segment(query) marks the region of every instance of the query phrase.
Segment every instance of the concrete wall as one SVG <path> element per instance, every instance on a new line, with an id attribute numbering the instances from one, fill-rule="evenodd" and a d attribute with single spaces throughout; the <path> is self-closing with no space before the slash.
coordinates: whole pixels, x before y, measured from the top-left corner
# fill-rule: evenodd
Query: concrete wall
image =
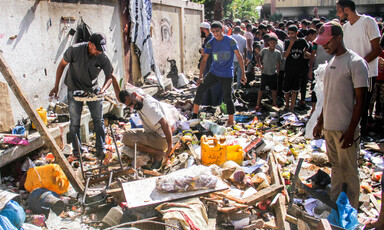
<path id="1" fill-rule="evenodd" d="M 171 68 L 166 58 L 177 60 L 178 71 L 187 74 L 194 73 L 198 73 L 197 65 L 200 57 L 198 51 L 201 46 L 200 32 L 199 25 L 203 20 L 204 10 L 203 5 L 186 1 L 174 0 L 160 1 L 162 0 L 152 0 L 153 5 L 152 30 L 152 35 L 155 59 L 160 70 L 165 77 Z"/>
<path id="2" fill-rule="evenodd" d="M 120 23 L 120 12 L 118 0 L 95 0 L 90 3 L 64 3 L 51 1 L 11 0 L 0 1 L 1 16 L 0 25 L 0 49 L 7 62 L 21 85 L 26 95 L 31 103 L 32 107 L 37 108 L 41 106 L 48 107 L 48 102 L 47 97 L 54 85 L 56 68 L 62 57 L 63 53 L 73 42 L 73 37 L 68 35 L 70 28 L 76 29 L 77 23 L 81 16 L 91 28 L 93 32 L 104 32 L 107 38 L 107 49 L 106 53 L 111 60 L 114 68 L 114 74 L 119 78 L 123 76 L 122 31 Z M 14 119 L 19 119 L 26 114 L 13 94 L 14 93 L 10 93 Z M 62 16 L 67 17 L 75 17 L 76 21 L 69 23 L 63 23 L 60 19 Z M 104 75 L 102 71 L 99 77 L 99 83 L 104 84 Z M 18 36 L 13 40 L 8 38 L 15 35 Z M 0 81 L 5 81 L 2 75 L 0 73 Z M 81 2 L 79 1 L 69 1 L 72 2 Z"/>

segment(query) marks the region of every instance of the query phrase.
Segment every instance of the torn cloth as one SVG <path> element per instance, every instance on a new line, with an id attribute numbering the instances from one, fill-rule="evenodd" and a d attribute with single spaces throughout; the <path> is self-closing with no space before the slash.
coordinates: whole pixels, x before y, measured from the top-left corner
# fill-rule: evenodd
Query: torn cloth
<path id="1" fill-rule="evenodd" d="M 150 74 L 152 70 L 155 72 L 159 85 L 164 89 L 164 85 L 159 71 L 155 64 L 151 35 L 152 4 L 150 0 L 135 0 L 130 2 L 130 19 L 132 23 L 132 27 L 131 42 L 136 45 L 137 49 L 135 49 L 140 61 L 140 67 L 142 76 L 146 77 Z"/>
<path id="2" fill-rule="evenodd" d="M 182 200 L 177 202 L 169 203 L 163 203 L 155 208 L 163 215 L 163 220 L 170 219 L 177 219 L 185 230 L 189 230 L 208 229 L 208 216 L 205 207 L 201 201 L 197 198 L 190 198 L 192 199 Z"/>

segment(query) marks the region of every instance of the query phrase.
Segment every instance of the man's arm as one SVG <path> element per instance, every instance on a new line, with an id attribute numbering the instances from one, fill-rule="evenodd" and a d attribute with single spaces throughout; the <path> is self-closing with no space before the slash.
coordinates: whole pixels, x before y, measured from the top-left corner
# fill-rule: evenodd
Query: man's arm
<path id="1" fill-rule="evenodd" d="M 109 75 L 111 76 L 106 76 L 105 81 L 101 90 L 100 89 L 100 93 L 103 93 L 108 89 L 112 82 L 112 78 L 113 74 Z"/>
<path id="2" fill-rule="evenodd" d="M 120 90 L 121 92 L 119 85 L 115 76 L 113 75 L 111 75 L 111 82 L 113 86 L 116 98 L 119 102 L 121 102 L 119 98 Z"/>
<path id="3" fill-rule="evenodd" d="M 287 58 L 289 55 L 294 44 L 296 40 L 296 39 L 291 38 L 289 39 L 290 41 L 289 45 L 287 49 L 284 53 L 284 57 Z"/>
<path id="4" fill-rule="evenodd" d="M 206 66 L 207 61 L 209 57 L 209 54 L 205 53 L 203 53 L 203 56 L 200 64 L 200 68 L 199 79 L 197 83 L 198 87 L 200 85 L 203 80 L 203 76 L 204 78 L 203 74 Z"/>
<path id="5" fill-rule="evenodd" d="M 252 39 L 247 39 L 247 47 L 248 47 L 250 52 L 252 52 L 252 47 L 253 49 L 252 45 L 252 41 L 253 43 Z"/>
<path id="6" fill-rule="evenodd" d="M 315 59 L 316 53 L 317 51 L 314 49 L 312 49 L 311 56 L 310 55 L 309 65 L 308 78 L 312 80 L 313 78 L 313 67 Z"/>
<path id="7" fill-rule="evenodd" d="M 315 139 L 317 139 L 321 137 L 321 133 L 323 129 L 323 110 L 322 110 L 320 115 L 317 120 L 317 124 L 315 126 L 313 130 L 313 135 Z"/>
<path id="8" fill-rule="evenodd" d="M 169 156 L 169 154 L 173 147 L 173 140 L 171 128 L 167 120 L 164 117 L 160 119 L 159 122 L 165 135 L 166 140 L 168 147 L 167 151 L 166 152 L 165 156 L 168 160 Z"/>
<path id="9" fill-rule="evenodd" d="M 241 70 L 242 75 L 241 80 L 243 84 L 245 84 L 247 80 L 245 73 L 245 68 L 242 55 L 240 54 L 239 50 L 234 50 L 234 52 L 238 60 Z"/>
<path id="10" fill-rule="evenodd" d="M 280 71 L 280 60 L 277 62 L 277 65 L 276 65 L 276 73 L 279 74 Z M 280 59 L 280 58 L 279 58 Z"/>
<path id="11" fill-rule="evenodd" d="M 369 63 L 375 59 L 382 53 L 382 49 L 379 43 L 380 43 L 380 37 L 379 37 L 370 41 L 371 45 L 371 52 L 370 52 L 363 58 Z"/>
<path id="12" fill-rule="evenodd" d="M 56 77 L 55 84 L 54 88 L 50 91 L 49 96 L 52 97 L 57 97 L 58 95 L 58 90 L 60 82 L 63 72 L 65 68 L 68 63 L 64 59 L 64 57 L 59 64 L 59 65 L 56 71 Z"/>
<path id="13" fill-rule="evenodd" d="M 353 144 L 354 140 L 354 133 L 362 115 L 362 110 L 363 112 L 364 105 L 367 89 L 367 87 L 363 87 L 359 88 L 355 88 L 354 90 L 355 94 L 355 106 L 354 106 L 351 120 L 347 130 L 344 132 L 339 141 L 343 143 L 342 144 L 341 148 L 347 148 L 351 146 Z"/>

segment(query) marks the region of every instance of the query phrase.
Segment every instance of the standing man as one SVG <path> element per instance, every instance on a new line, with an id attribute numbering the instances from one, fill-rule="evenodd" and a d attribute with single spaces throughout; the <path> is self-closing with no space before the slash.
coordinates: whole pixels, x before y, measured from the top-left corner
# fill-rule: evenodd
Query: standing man
<path id="1" fill-rule="evenodd" d="M 209 106 L 218 106 L 222 104 L 223 96 L 222 91 L 222 87 L 220 82 L 216 83 L 213 87 L 209 89 L 204 93 L 203 98 L 202 105 Z M 213 37 L 213 35 L 210 30 L 211 29 L 211 25 L 207 22 L 203 22 L 200 24 L 201 38 L 205 38 L 203 42 L 202 47 L 199 51 L 201 55 L 198 68 L 200 68 L 200 64 L 202 59 L 204 55 L 204 50 L 209 40 L 210 41 Z M 204 76 L 207 74 L 211 66 L 213 60 L 212 55 L 209 55 L 206 66 L 204 70 Z"/>
<path id="2" fill-rule="evenodd" d="M 244 36 L 246 39 L 246 49 L 247 47 L 246 59 L 250 60 L 246 62 L 246 67 L 252 58 L 253 48 L 254 37 L 252 33 L 252 30 L 253 28 L 251 24 L 247 24 L 246 27 L 246 31 L 244 35 Z"/>
<path id="3" fill-rule="evenodd" d="M 322 45 L 327 53 L 336 55 L 330 61 L 325 71 L 324 82 L 324 103 L 322 112 L 319 117 L 313 132 L 314 137 L 319 137 L 323 128 L 325 137 L 328 158 L 332 165 L 331 172 L 331 200 L 336 201 L 342 189 L 342 184 L 346 183 L 348 187 L 347 192 L 348 197 L 351 204 L 354 208 L 358 208 L 360 185 L 357 161 L 360 150 L 359 146 L 360 144 L 359 123 L 363 110 L 368 84 L 368 67 L 366 61 L 354 52 L 345 48 L 343 42 L 343 31 L 341 25 L 334 21 L 324 24 L 319 31 L 319 35 L 314 42 L 317 44 Z"/>
<path id="4" fill-rule="evenodd" d="M 60 81 L 64 68 L 69 64 L 68 70 L 66 74 L 64 83 L 68 86 L 68 101 L 70 120 L 70 132 L 74 155 L 80 154 L 78 151 L 78 143 L 81 143 L 75 140 L 80 137 L 80 124 L 83 102 L 81 101 L 76 101 L 73 96 L 74 91 L 81 90 L 91 93 L 96 93 L 101 94 L 105 92 L 112 82 L 113 70 L 112 63 L 104 52 L 105 51 L 106 39 L 103 33 L 95 33 L 90 36 L 89 42 L 78 43 L 68 48 L 65 52 L 56 72 L 56 79 L 54 88 L 50 92 L 49 96 L 57 97 Z M 88 101 L 87 103 L 93 122 L 96 135 L 96 146 L 97 156 L 104 159 L 105 153 L 105 133 L 103 116 L 102 111 L 102 100 L 97 101 Z M 98 87 L 98 77 L 101 70 L 103 70 L 105 77 L 105 81 L 103 86 L 100 90 Z"/>
<path id="5" fill-rule="evenodd" d="M 234 124 L 234 114 L 235 110 L 232 95 L 233 73 L 233 59 L 235 54 L 240 64 L 242 79 L 242 83 L 246 84 L 246 79 L 244 67 L 243 58 L 238 49 L 236 40 L 222 33 L 223 29 L 221 22 L 214 22 L 211 26 L 211 31 L 213 34 L 214 38 L 207 43 L 202 61 L 200 65 L 200 70 L 199 79 L 197 83 L 199 87 L 198 87 L 194 101 L 193 114 L 193 118 L 197 118 L 199 110 L 199 106 L 201 105 L 203 93 L 217 82 L 221 82 L 223 89 L 223 99 L 225 104 L 226 104 L 229 117 L 227 124 L 231 126 Z M 211 53 L 213 57 L 213 61 L 210 70 L 203 80 L 203 74 L 208 58 Z"/>
<path id="6" fill-rule="evenodd" d="M 240 35 L 241 29 L 239 26 L 234 27 L 232 34 L 233 33 L 231 37 L 235 39 L 238 45 L 239 51 L 241 55 L 242 55 L 244 59 L 246 56 L 245 57 L 247 50 L 247 40 L 244 36 Z M 234 76 L 236 76 L 237 83 L 236 88 L 237 89 L 241 88 L 240 87 L 241 82 L 240 82 L 242 77 L 241 72 L 242 74 L 239 62 L 237 59 L 236 55 L 234 58 Z"/>
<path id="7" fill-rule="evenodd" d="M 344 43 L 346 48 L 355 52 L 367 61 L 369 68 L 368 77 L 369 75 L 369 81 L 368 92 L 365 103 L 362 120 L 362 134 L 367 135 L 366 125 L 368 117 L 368 112 L 370 103 L 370 99 L 378 72 L 378 56 L 381 54 L 382 50 L 379 44 L 380 38 L 380 32 L 377 24 L 374 18 L 366 15 L 361 15 L 356 12 L 354 0 L 339 0 L 336 5 L 337 11 L 337 15 L 340 19 L 342 21 L 347 19 L 349 21 L 343 25 L 344 33 Z"/>

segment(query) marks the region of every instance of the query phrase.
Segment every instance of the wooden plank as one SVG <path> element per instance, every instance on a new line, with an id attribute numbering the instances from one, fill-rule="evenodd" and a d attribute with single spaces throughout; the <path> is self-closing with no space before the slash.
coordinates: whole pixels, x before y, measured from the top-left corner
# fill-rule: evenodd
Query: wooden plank
<path id="1" fill-rule="evenodd" d="M 277 171 L 278 171 L 277 167 L 273 158 L 273 154 L 269 154 L 268 161 L 270 167 L 270 171 L 271 179 L 272 184 L 281 184 L 280 181 L 280 179 Z"/>
<path id="2" fill-rule="evenodd" d="M 284 186 L 279 184 L 274 184 L 269 187 L 265 188 L 250 196 L 244 199 L 246 205 L 254 205 L 258 202 L 266 199 L 270 197 L 274 196 L 283 190 Z"/>
<path id="3" fill-rule="evenodd" d="M 332 230 L 331 226 L 327 219 L 320 219 L 320 221 L 317 227 L 317 230 Z"/>
<path id="4" fill-rule="evenodd" d="M 380 212 L 381 208 L 380 204 L 378 202 L 372 193 L 371 195 L 370 193 L 369 197 L 371 201 L 376 209 L 376 210 Z"/>
<path id="5" fill-rule="evenodd" d="M 140 207 L 157 204 L 174 200 L 179 199 L 197 196 L 222 190 L 228 189 L 228 186 L 220 179 L 218 180 L 215 188 L 211 189 L 191 191 L 184 192 L 168 193 L 163 192 L 159 191 L 156 187 L 156 180 L 162 177 L 151 177 L 151 178 L 123 183 L 122 186 L 125 196 L 127 203 L 128 208 L 133 208 Z"/>
<path id="6" fill-rule="evenodd" d="M 12 91 L 17 98 L 20 104 L 28 115 L 34 125 L 39 133 L 43 138 L 46 144 L 55 157 L 56 160 L 67 177 L 73 187 L 77 192 L 82 193 L 84 189 L 84 186 L 81 182 L 76 176 L 75 173 L 52 136 L 42 120 L 35 110 L 31 106 L 29 100 L 24 96 L 25 94 L 22 88 L 16 79 L 14 74 L 6 62 L 1 52 L 0 54 L 0 71 L 4 77 Z"/>
<path id="7" fill-rule="evenodd" d="M 280 193 L 277 201 L 275 205 L 276 222 L 277 222 L 278 229 L 281 229 L 290 230 L 290 226 L 288 222 L 286 222 L 286 215 L 287 215 L 285 203 L 285 197 L 281 194 Z"/>
<path id="8" fill-rule="evenodd" d="M 15 127 L 12 109 L 10 102 L 8 87 L 8 84 L 5 82 L 0 82 L 0 132 L 8 132 L 12 129 Z"/>

